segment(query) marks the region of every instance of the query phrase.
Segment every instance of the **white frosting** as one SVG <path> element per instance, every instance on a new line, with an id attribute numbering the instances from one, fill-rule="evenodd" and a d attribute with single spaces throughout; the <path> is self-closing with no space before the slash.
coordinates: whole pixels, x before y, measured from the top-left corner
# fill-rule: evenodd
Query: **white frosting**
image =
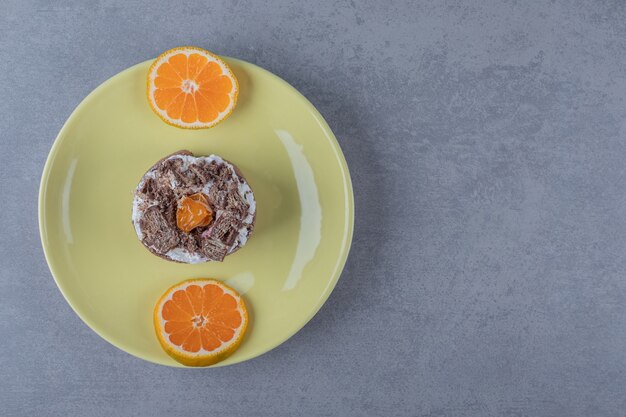
<path id="1" fill-rule="evenodd" d="M 194 264 L 206 262 L 209 260 L 198 254 L 194 254 L 190 252 L 183 248 L 178 247 L 166 252 L 165 256 L 169 257 L 170 259 L 186 263 Z"/>
<path id="2" fill-rule="evenodd" d="M 225 165 L 231 172 L 233 178 L 229 183 L 236 180 L 238 187 L 238 193 L 249 205 L 248 212 L 238 232 L 238 236 L 226 254 L 229 254 L 246 243 L 250 234 L 248 227 L 254 220 L 256 209 L 256 204 L 253 193 L 245 179 L 241 181 L 235 170 L 234 166 L 216 155 L 212 155 L 204 157 L 197 157 L 189 155 L 172 155 L 159 163 L 172 159 L 180 159 L 184 162 L 181 167 L 181 172 L 186 172 L 191 164 L 203 159 L 208 163 L 215 161 L 216 163 Z M 140 226 L 140 221 L 145 211 L 154 204 L 141 198 L 136 191 L 133 202 L 132 217 L 133 226 L 139 239 L 142 241 L 144 236 Z M 209 259 L 198 254 L 194 254 L 181 247 L 176 247 L 165 254 L 166 257 L 176 261 L 193 264 L 207 262 Z M 143 186 L 146 179 L 150 178 L 152 179 L 156 178 L 156 167 L 146 173 L 135 190 L 140 190 Z M 213 182 L 209 181 L 202 187 L 191 187 L 193 193 L 200 193 L 208 194 Z M 175 178 L 170 178 L 170 186 L 173 188 L 177 187 L 178 183 Z"/>

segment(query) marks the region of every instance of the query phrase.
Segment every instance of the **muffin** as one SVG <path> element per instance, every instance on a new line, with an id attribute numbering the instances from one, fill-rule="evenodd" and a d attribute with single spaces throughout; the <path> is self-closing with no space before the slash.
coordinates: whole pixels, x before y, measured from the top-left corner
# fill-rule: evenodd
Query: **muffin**
<path id="1" fill-rule="evenodd" d="M 254 229 L 256 205 L 252 190 L 236 166 L 216 155 L 195 157 L 191 152 L 183 150 L 158 161 L 142 178 L 135 190 L 132 211 L 132 222 L 138 238 L 150 252 L 166 260 L 193 264 L 211 261 L 223 261 L 224 257 L 233 253 L 245 245 Z"/>

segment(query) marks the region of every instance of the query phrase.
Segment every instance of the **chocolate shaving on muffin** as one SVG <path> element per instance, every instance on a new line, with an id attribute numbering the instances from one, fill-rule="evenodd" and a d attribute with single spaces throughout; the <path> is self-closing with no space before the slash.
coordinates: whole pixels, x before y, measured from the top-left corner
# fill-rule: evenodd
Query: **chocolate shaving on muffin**
<path id="1" fill-rule="evenodd" d="M 243 246 L 247 241 L 254 228 L 256 205 L 252 191 L 238 169 L 232 164 L 215 155 L 204 157 L 194 157 L 189 151 L 180 151 L 156 163 L 144 176 L 136 188 L 133 204 L 132 221 L 139 239 L 151 252 L 165 259 L 186 263 L 198 263 L 210 261 L 220 261 Z M 193 223 L 188 229 L 177 224 L 177 211 L 182 201 L 195 199 L 208 214 L 203 222 Z M 183 231 L 180 226 L 189 232 Z"/>

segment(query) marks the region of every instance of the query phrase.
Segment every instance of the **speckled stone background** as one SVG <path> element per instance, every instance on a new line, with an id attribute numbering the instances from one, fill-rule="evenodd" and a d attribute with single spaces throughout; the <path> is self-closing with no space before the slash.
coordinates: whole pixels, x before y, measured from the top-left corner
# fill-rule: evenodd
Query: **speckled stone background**
<path id="1" fill-rule="evenodd" d="M 183 415 L 294 416 L 626 416 L 626 48 L 626 1 L 258 1 L 227 0 L 200 2 L 1 0 L 0 21 L 0 413 L 4 416 L 137 416 Z M 46 266 L 39 239 L 36 206 L 40 173 L 54 138 L 73 108 L 98 84 L 123 69 L 180 44 L 193 44 L 258 64 L 288 80 L 316 105 L 338 137 L 353 174 L 357 212 L 353 247 L 344 273 L 328 302 L 300 333 L 272 352 L 247 363 L 221 369 L 193 371 L 171 369 L 146 363 L 112 347 L 85 326 L 61 297 Z"/>

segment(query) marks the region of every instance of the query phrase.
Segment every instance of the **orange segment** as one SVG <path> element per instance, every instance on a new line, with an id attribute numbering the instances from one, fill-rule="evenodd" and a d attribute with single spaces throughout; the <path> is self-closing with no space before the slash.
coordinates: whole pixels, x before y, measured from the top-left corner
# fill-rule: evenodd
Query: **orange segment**
<path id="1" fill-rule="evenodd" d="M 171 321 L 186 321 L 191 319 L 192 315 L 185 311 L 180 308 L 174 301 L 170 300 L 164 305 L 163 310 L 163 315 L 166 320 Z"/>
<path id="2" fill-rule="evenodd" d="M 220 76 L 222 72 L 218 64 L 213 62 L 209 62 L 205 67 L 201 69 L 196 79 L 199 85 L 207 83 L 216 78 Z"/>
<path id="3" fill-rule="evenodd" d="M 188 56 L 188 76 L 194 80 L 200 72 L 207 64 L 207 58 L 197 53 L 193 53 Z"/>
<path id="4" fill-rule="evenodd" d="M 187 327 L 172 333 L 172 334 L 169 335 L 168 339 L 172 344 L 177 345 L 182 345 L 187 338 L 191 333 L 193 329 Z"/>
<path id="5" fill-rule="evenodd" d="M 178 206 L 176 214 L 177 223 L 177 227 L 184 232 L 189 232 L 197 227 L 201 227 L 208 226 L 213 219 L 213 213 L 208 204 L 207 198 L 201 192 L 190 196 L 185 196 L 178 202 Z"/>
<path id="6" fill-rule="evenodd" d="M 183 128 L 209 128 L 226 119 L 232 112 L 236 104 L 239 87 L 236 79 L 227 64 L 219 57 L 204 49 L 193 47 L 179 47 L 167 51 L 159 56 L 149 69 L 147 79 L 147 97 L 153 111 L 167 123 L 171 125 Z"/>
<path id="7" fill-rule="evenodd" d="M 182 111 L 186 98 L 186 94 L 182 93 L 177 95 L 171 103 L 166 107 L 167 115 L 173 118 L 180 118 Z"/>
<path id="8" fill-rule="evenodd" d="M 195 97 L 198 108 L 198 119 L 202 122 L 207 122 L 216 118 L 219 113 L 213 103 L 200 92 Z"/>
<path id="9" fill-rule="evenodd" d="M 213 315 L 215 311 L 216 302 L 223 296 L 223 292 L 220 287 L 214 286 L 205 286 L 203 289 L 203 310 L 202 314 L 206 316 Z"/>
<path id="10" fill-rule="evenodd" d="M 196 285 L 190 285 L 186 291 L 192 306 L 195 315 L 201 315 L 203 308 L 203 293 L 202 288 Z"/>
<path id="11" fill-rule="evenodd" d="M 179 362 L 188 366 L 206 366 L 214 364 L 224 359 L 233 353 L 241 343 L 248 324 L 248 313 L 242 298 L 236 291 L 220 282 L 212 279 L 192 279 L 177 284 L 167 290 L 155 305 L 153 318 L 157 339 L 166 353 Z"/>
<path id="12" fill-rule="evenodd" d="M 190 334 L 184 342 L 183 341 L 182 347 L 185 351 L 194 353 L 199 351 L 201 346 L 200 332 L 198 328 L 194 328 Z"/>
<path id="13" fill-rule="evenodd" d="M 181 93 L 180 88 L 181 80 L 177 80 L 164 77 L 158 76 L 155 79 L 155 85 L 157 89 L 156 93 L 160 93 L 162 91 L 166 89 L 174 89 L 176 94 Z"/>
<path id="14" fill-rule="evenodd" d="M 168 62 L 169 64 L 178 75 L 180 78 L 185 79 L 187 78 L 187 55 L 180 53 L 174 54 L 169 57 Z"/>
<path id="15" fill-rule="evenodd" d="M 228 77 L 222 76 L 218 76 L 220 77 L 213 78 L 204 82 L 200 82 L 199 86 L 201 90 L 209 91 L 221 95 L 227 95 L 232 88 L 232 83 Z"/>
<path id="16" fill-rule="evenodd" d="M 195 100 L 193 95 L 187 94 L 181 117 L 181 120 L 186 123 L 192 123 L 197 120 L 198 120 Z"/>
<path id="17" fill-rule="evenodd" d="M 221 341 L 210 332 L 206 329 L 202 329 L 201 334 L 202 348 L 209 351 L 214 350 L 221 345 Z"/>
<path id="18" fill-rule="evenodd" d="M 190 316 L 193 316 L 194 314 L 193 308 L 189 299 L 185 291 L 179 290 L 172 294 L 172 300 L 179 309 Z"/>
<path id="19" fill-rule="evenodd" d="M 188 325 L 187 325 L 186 321 L 170 321 L 165 324 L 165 331 L 169 334 L 177 333 L 188 329 Z"/>
<path id="20" fill-rule="evenodd" d="M 164 108 L 167 108 L 177 96 L 182 95 L 178 88 L 167 88 L 158 90 L 155 94 L 155 99 L 157 103 Z"/>
<path id="21" fill-rule="evenodd" d="M 236 314 L 230 312 L 225 314 L 216 314 L 215 318 L 215 322 L 226 327 L 231 328 L 235 328 L 239 326 L 241 322 L 241 318 Z"/>
<path id="22" fill-rule="evenodd" d="M 199 92 L 197 95 L 201 96 L 212 104 L 213 108 L 220 112 L 224 111 L 228 104 L 228 96 L 217 93 L 210 90 L 205 90 L 201 85 Z"/>
<path id="23" fill-rule="evenodd" d="M 177 81 L 182 82 L 182 78 L 179 74 L 170 63 L 166 62 L 165 61 L 157 70 L 157 75 L 160 77 L 171 79 Z"/>

